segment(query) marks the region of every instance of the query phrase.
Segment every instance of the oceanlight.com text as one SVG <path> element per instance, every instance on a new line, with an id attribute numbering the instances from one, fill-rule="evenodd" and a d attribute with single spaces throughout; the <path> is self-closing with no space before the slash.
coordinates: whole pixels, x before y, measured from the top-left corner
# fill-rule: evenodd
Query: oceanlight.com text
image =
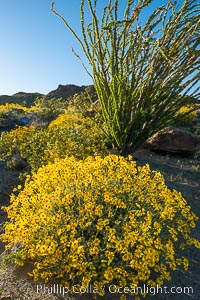
<path id="1" fill-rule="evenodd" d="M 50 285 L 40 284 L 42 285 L 37 285 L 36 289 L 37 293 L 52 294 L 59 294 L 64 296 L 65 295 L 98 294 L 102 292 L 107 292 L 111 294 L 115 294 L 138 295 L 145 294 L 153 296 L 160 294 L 185 294 L 190 295 L 194 293 L 193 287 L 189 287 L 183 286 L 185 287 L 174 286 L 170 287 L 164 286 L 149 286 L 145 284 L 142 286 L 135 287 L 131 288 L 131 287 L 113 285 L 107 286 L 102 286 L 101 290 L 97 287 L 92 285 L 84 286 L 73 285 L 70 290 L 68 287 L 66 287 L 58 284 L 54 284 Z"/>
<path id="2" fill-rule="evenodd" d="M 180 287 L 174 286 L 170 287 L 164 286 L 161 287 L 157 285 L 155 287 L 144 284 L 143 286 L 133 287 L 135 288 L 125 287 L 120 287 L 115 285 L 111 285 L 108 287 L 109 293 L 116 294 L 148 294 L 153 296 L 157 294 L 193 294 L 193 288 L 191 287 Z"/>

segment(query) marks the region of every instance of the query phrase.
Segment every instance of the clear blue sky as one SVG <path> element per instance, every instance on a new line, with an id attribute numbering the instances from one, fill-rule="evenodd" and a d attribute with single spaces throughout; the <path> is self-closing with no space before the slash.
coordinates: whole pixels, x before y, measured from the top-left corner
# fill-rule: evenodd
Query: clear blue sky
<path id="1" fill-rule="evenodd" d="M 65 27 L 63 23 L 51 12 L 51 0 L 0 0 L 0 95 L 11 95 L 20 91 L 27 92 L 39 92 L 45 94 L 52 90 L 57 88 L 58 84 L 71 84 L 84 85 L 91 84 L 92 81 L 83 68 L 79 60 L 70 52 L 72 47 L 81 54 L 80 47 L 71 34 Z M 80 0 L 55 0 L 55 8 L 65 16 L 70 22 L 77 32 L 80 30 L 80 15 L 79 10 Z M 162 5 L 167 0 L 153 0 L 153 7 Z M 102 7 L 106 4 L 108 0 L 100 0 Z M 149 9 L 148 13 L 153 11 Z M 178 0 L 181 4 L 182 0 Z M 122 0 L 123 3 L 127 0 Z"/>

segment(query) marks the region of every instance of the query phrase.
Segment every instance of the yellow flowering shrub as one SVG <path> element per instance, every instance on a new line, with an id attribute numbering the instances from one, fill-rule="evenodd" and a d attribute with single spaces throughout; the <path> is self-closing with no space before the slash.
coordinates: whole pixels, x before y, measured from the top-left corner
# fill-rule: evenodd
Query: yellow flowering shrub
<path id="1" fill-rule="evenodd" d="M 7 103 L 0 105 L 0 114 L 10 112 L 8 111 L 16 110 L 20 110 L 26 112 L 37 112 L 38 110 L 39 109 L 35 106 L 28 107 L 20 105 L 21 104 L 13 103 Z"/>
<path id="2" fill-rule="evenodd" d="M 2 133 L 0 137 L 0 158 L 1 160 L 5 160 L 14 154 L 15 154 L 16 151 L 20 153 L 24 158 L 27 158 L 27 153 L 24 153 L 24 151 L 30 151 L 30 148 L 28 144 L 28 141 L 30 141 L 34 135 L 36 131 L 36 128 L 32 126 L 29 127 L 25 126 L 20 126 L 15 129 L 13 129 L 8 132 L 2 132 Z"/>
<path id="3" fill-rule="evenodd" d="M 3 132 L 0 137 L 0 160 L 6 160 L 7 158 L 11 156 L 17 151 L 23 156 L 23 151 L 26 146 L 28 142 L 28 140 L 31 140 L 36 131 L 36 128 L 32 126 L 30 127 L 24 126 L 20 126 L 15 129 L 13 129 L 8 132 Z M 29 151 L 29 147 L 28 146 L 27 151 Z"/>
<path id="4" fill-rule="evenodd" d="M 47 281 L 53 278 L 59 278 L 62 284 L 72 290 L 72 286 L 86 286 L 90 284 L 98 288 L 99 295 L 104 295 L 103 286 L 113 283 L 117 286 L 135 287 L 143 283 L 153 286 L 157 284 L 161 286 L 165 279 L 170 280 L 170 271 L 176 269 L 182 264 L 184 268 L 188 268 L 188 262 L 181 251 L 190 244 L 200 248 L 200 242 L 190 236 L 191 228 L 195 227 L 196 217 L 181 194 L 175 190 L 170 190 L 165 184 L 164 178 L 159 172 L 150 170 L 149 165 L 139 167 L 130 157 L 126 158 L 115 155 L 109 155 L 103 158 L 99 156 L 88 157 L 84 160 L 78 160 L 73 157 L 67 157 L 39 169 L 31 178 L 27 177 L 24 189 L 20 189 L 17 196 L 14 192 L 11 197 L 11 206 L 4 208 L 8 215 L 9 220 L 5 225 L 5 231 L 0 238 L 7 243 L 7 249 L 14 248 L 16 252 L 15 263 L 21 265 L 28 261 L 33 263 L 33 270 L 31 274 L 35 280 L 41 278 Z"/>
<path id="5" fill-rule="evenodd" d="M 194 124 L 197 118 L 197 108 L 195 111 L 193 107 L 189 106 L 184 106 L 178 111 L 177 116 L 176 122 L 181 125 L 190 125 Z"/>
<path id="6" fill-rule="evenodd" d="M 16 103 L 6 103 L 2 105 L 0 105 L 0 123 L 1 121 L 0 128 L 0 132 L 9 131 L 17 126 L 22 125 L 25 123 L 23 122 L 28 122 L 30 117 L 34 115 L 38 114 L 38 109 L 36 106 L 26 107 Z"/>
<path id="7" fill-rule="evenodd" d="M 31 126 L 25 126 L 19 127 L 8 132 L 3 132 L 0 138 L 1 141 L 0 146 L 0 159 L 4 160 L 14 154 L 16 150 L 19 152 L 22 157 L 26 159 L 31 166 L 33 170 L 35 170 L 49 162 L 53 162 L 57 158 L 63 158 L 67 155 L 71 155 L 82 159 L 88 156 L 97 153 L 104 153 L 105 149 L 102 134 L 96 123 L 92 122 L 90 118 L 84 117 L 78 113 L 74 113 L 67 112 L 64 114 L 60 114 L 55 120 L 51 122 L 47 128 L 38 128 Z"/>

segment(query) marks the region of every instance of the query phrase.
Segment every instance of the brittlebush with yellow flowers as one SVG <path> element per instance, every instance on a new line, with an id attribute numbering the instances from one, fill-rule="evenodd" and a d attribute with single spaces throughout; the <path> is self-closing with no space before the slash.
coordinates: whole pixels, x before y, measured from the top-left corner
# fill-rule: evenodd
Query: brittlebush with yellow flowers
<path id="1" fill-rule="evenodd" d="M 11 197 L 11 205 L 5 208 L 8 214 L 9 221 L 5 224 L 5 232 L 2 236 L 3 241 L 7 243 L 7 249 L 15 248 L 16 254 L 15 263 L 21 265 L 28 261 L 33 263 L 32 275 L 36 281 L 41 278 L 47 281 L 58 277 L 62 284 L 71 289 L 74 284 L 78 286 L 85 286 L 92 284 L 97 287 L 100 295 L 104 294 L 102 287 L 113 283 L 117 286 L 135 287 L 143 283 L 153 286 L 157 284 L 161 286 L 165 279 L 170 280 L 170 272 L 182 265 L 187 270 L 188 262 L 182 254 L 182 250 L 189 245 L 200 247 L 200 242 L 190 236 L 190 229 L 195 226 L 196 217 L 181 194 L 175 190 L 170 190 L 166 185 L 163 177 L 159 172 L 150 170 L 149 165 L 138 167 L 131 157 L 126 158 L 115 155 L 109 155 L 103 158 L 99 156 L 93 157 L 89 156 L 84 160 L 78 160 L 73 157 L 68 157 L 39 169 L 31 178 L 27 177 L 24 188 L 13 193 Z"/>
<path id="2" fill-rule="evenodd" d="M 0 160 L 5 160 L 13 155 L 17 151 L 24 158 L 25 158 L 35 172 L 40 167 L 54 161 L 57 158 L 62 158 L 73 155 L 77 158 L 82 159 L 90 155 L 107 153 L 103 137 L 103 135 L 97 124 L 94 123 L 90 118 L 82 116 L 80 113 L 73 113 L 67 112 L 63 114 L 60 114 L 56 119 L 51 122 L 47 128 L 37 128 L 33 126 L 22 126 L 7 132 L 3 132 L 0 137 Z"/>
<path id="3" fill-rule="evenodd" d="M 195 124 L 195 123 L 197 119 L 197 108 L 195 111 L 193 107 L 188 105 L 189 106 L 183 106 L 177 113 L 176 118 L 177 116 L 176 122 L 181 125 L 191 125 Z"/>

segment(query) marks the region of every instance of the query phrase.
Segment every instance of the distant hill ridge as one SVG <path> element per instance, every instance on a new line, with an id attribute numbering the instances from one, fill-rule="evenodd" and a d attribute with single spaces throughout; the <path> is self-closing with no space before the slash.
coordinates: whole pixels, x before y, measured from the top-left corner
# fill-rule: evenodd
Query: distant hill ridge
<path id="1" fill-rule="evenodd" d="M 5 95 L 0 96 L 0 104 L 11 103 L 16 103 L 29 107 L 32 105 L 34 105 L 34 101 L 38 98 L 43 98 L 48 101 L 49 99 L 56 98 L 62 98 L 63 100 L 67 100 L 67 99 L 75 94 L 78 94 L 83 92 L 87 90 L 92 97 L 93 101 L 97 101 L 95 90 L 93 85 L 84 85 L 80 86 L 72 84 L 60 85 L 62 84 L 58 85 L 57 89 L 51 91 L 47 94 L 46 95 L 38 93 L 31 93 L 19 92 L 11 96 Z M 193 103 L 199 103 L 199 99 L 196 99 L 192 97 Z"/>
<path id="2" fill-rule="evenodd" d="M 84 92 L 87 88 L 90 93 L 94 93 L 94 86 L 92 85 L 84 86 L 80 86 L 72 84 L 60 85 L 62 84 L 59 84 L 57 89 L 51 91 L 46 95 L 38 93 L 31 93 L 19 92 L 11 96 L 5 95 L 0 96 L 0 104 L 11 103 L 17 103 L 26 106 L 30 107 L 29 106 L 33 105 L 36 98 L 43 98 L 43 96 L 46 100 L 54 98 L 61 98 L 65 100 L 67 100 L 67 99 L 75 94 Z"/>
<path id="3" fill-rule="evenodd" d="M 38 97 L 40 98 L 44 96 L 43 94 L 37 93 L 31 93 L 19 92 L 15 94 L 14 94 L 11 96 L 5 95 L 1 95 L 0 98 L 0 104 L 12 103 L 16 103 L 21 105 L 29 107 L 34 104 L 34 102 Z"/>
<path id="4" fill-rule="evenodd" d="M 72 84 L 62 85 L 60 84 L 57 89 L 54 90 L 48 93 L 45 97 L 45 99 L 58 98 L 62 98 L 65 100 L 66 100 L 70 97 L 76 94 L 82 93 L 83 92 L 87 89 L 89 93 L 93 93 L 95 92 L 94 87 L 93 85 L 89 85 L 85 86 L 86 85 L 79 86 Z"/>

